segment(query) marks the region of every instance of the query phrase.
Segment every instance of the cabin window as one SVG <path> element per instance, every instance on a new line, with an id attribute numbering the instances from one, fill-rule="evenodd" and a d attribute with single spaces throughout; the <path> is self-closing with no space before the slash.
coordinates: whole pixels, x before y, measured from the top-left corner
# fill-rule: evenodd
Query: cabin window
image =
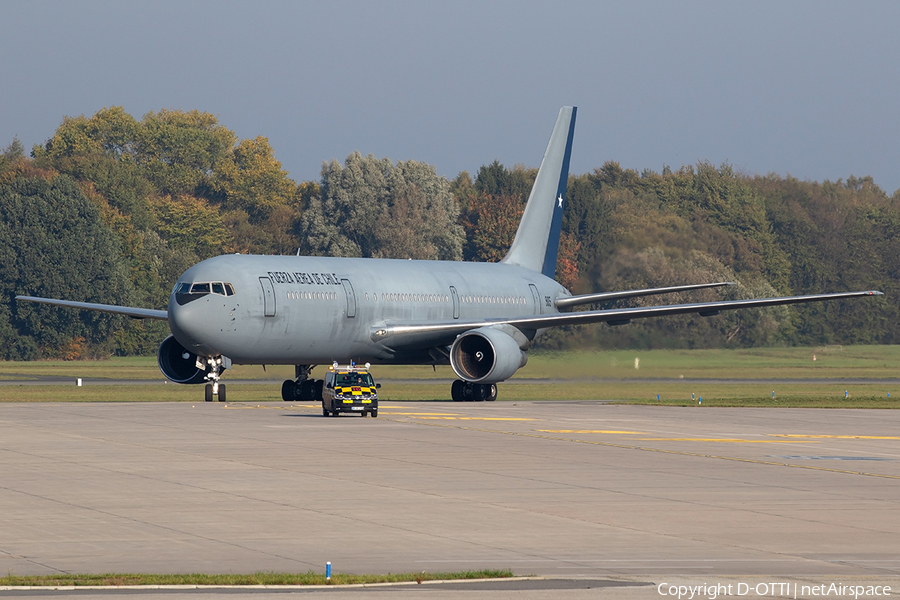
<path id="1" fill-rule="evenodd" d="M 225 289 L 223 284 L 219 282 L 215 282 L 211 284 L 212 293 L 221 295 L 225 296 Z"/>
<path id="2" fill-rule="evenodd" d="M 210 283 L 196 283 L 192 285 L 190 293 L 195 294 L 206 294 L 210 293 Z"/>

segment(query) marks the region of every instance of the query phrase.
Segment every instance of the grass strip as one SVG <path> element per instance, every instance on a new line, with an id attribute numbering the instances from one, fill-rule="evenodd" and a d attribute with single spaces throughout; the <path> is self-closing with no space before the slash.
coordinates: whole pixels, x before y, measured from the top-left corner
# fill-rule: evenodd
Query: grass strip
<path id="1" fill-rule="evenodd" d="M 779 379 L 850 378 L 873 379 L 897 377 L 897 366 L 900 362 L 900 345 L 873 345 L 869 346 L 838 346 L 693 350 L 609 350 L 531 351 L 527 366 L 516 374 L 516 378 L 674 379 L 717 379 L 725 376 L 736 379 L 753 379 L 761 377 Z M 47 376 L 92 379 L 145 379 L 162 380 L 155 356 L 145 357 L 114 357 L 106 360 L 76 361 L 47 360 L 26 362 L 0 361 L 0 376 L 27 377 Z M 376 380 L 397 379 L 446 379 L 455 377 L 449 367 L 373 365 L 372 372 Z M 225 379 L 292 379 L 295 371 L 291 365 L 235 365 Z M 312 372 L 315 378 L 324 378 L 325 366 L 319 366 Z"/>
<path id="2" fill-rule="evenodd" d="M 451 572 L 427 572 L 374 575 L 362 575 L 333 573 L 330 581 L 326 579 L 325 574 L 311 571 L 304 573 L 284 573 L 260 572 L 249 574 L 82 574 L 20 576 L 11 574 L 0 578 L 0 586 L 39 586 L 62 587 L 93 586 L 197 585 L 220 586 L 299 585 L 339 585 L 416 582 L 443 580 L 491 579 L 513 577 L 512 570 L 482 570 Z"/>

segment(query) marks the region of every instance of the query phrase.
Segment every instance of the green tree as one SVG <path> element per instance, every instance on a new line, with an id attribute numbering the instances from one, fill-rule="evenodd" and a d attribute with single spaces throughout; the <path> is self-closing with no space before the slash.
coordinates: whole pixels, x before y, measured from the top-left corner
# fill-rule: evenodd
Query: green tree
<path id="1" fill-rule="evenodd" d="M 387 158 L 383 159 L 352 153 L 342 166 L 336 160 L 323 166 L 320 196 L 312 198 L 302 216 L 299 228 L 306 252 L 317 255 L 410 258 L 409 253 L 415 249 L 417 258 L 456 260 L 460 259 L 464 233 L 457 223 L 458 207 L 449 190 L 449 182 L 436 174 L 434 167 L 414 161 L 401 161 L 395 165 Z"/>
<path id="2" fill-rule="evenodd" d="M 0 174 L 2 174 L 13 165 L 22 160 L 24 156 L 24 147 L 19 140 L 18 137 L 14 137 L 13 141 L 0 153 Z"/>
<path id="3" fill-rule="evenodd" d="M 196 194 L 199 188 L 207 184 L 217 163 L 225 158 L 236 141 L 236 134 L 219 124 L 215 116 L 194 110 L 190 111 L 163 110 L 156 113 L 150 112 L 144 116 L 140 133 L 134 148 L 134 159 L 145 171 L 148 177 L 162 194 Z"/>
<path id="4" fill-rule="evenodd" d="M 39 355 L 71 358 L 111 352 L 111 335 L 121 327 L 121 319 L 102 313 L 66 310 L 13 300 L 16 294 L 20 294 L 103 303 L 130 304 L 131 288 L 116 238 L 103 224 L 99 211 L 84 195 L 74 181 L 65 175 L 50 179 L 21 177 L 0 187 L 0 286 L 4 300 L 0 317 L 3 353 L 5 359 L 34 358 Z"/>

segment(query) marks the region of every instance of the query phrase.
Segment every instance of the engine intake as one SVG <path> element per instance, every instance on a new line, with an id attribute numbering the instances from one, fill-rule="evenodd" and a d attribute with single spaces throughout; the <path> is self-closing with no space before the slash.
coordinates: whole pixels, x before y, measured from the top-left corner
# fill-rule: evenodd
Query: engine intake
<path id="1" fill-rule="evenodd" d="M 186 384 L 198 384 L 206 382 L 206 369 L 197 369 L 196 364 L 198 356 L 184 348 L 171 334 L 160 344 L 157 355 L 159 367 L 164 376 L 175 383 Z"/>
<path id="2" fill-rule="evenodd" d="M 450 360 L 452 368 L 461 379 L 473 383 L 496 383 L 506 380 L 527 363 L 527 355 L 520 348 L 518 343 L 509 335 L 499 330 L 488 327 L 484 327 L 467 332 L 456 339 L 450 350 Z"/>

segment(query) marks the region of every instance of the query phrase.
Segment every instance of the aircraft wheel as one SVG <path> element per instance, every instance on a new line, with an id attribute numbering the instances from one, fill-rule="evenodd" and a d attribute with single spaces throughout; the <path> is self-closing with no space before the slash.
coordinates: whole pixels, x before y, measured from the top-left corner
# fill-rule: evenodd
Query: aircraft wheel
<path id="1" fill-rule="evenodd" d="M 282 399 L 285 401 L 294 401 L 294 382 L 290 380 L 285 380 L 282 385 L 281 391 Z"/>
<path id="2" fill-rule="evenodd" d="M 205 401 L 208 402 L 212 402 L 213 400 L 213 395 L 212 384 L 206 384 L 205 389 Z"/>
<path id="3" fill-rule="evenodd" d="M 485 400 L 488 401 L 496 401 L 498 393 L 496 384 L 491 384 L 486 386 L 488 388 L 488 392 L 487 396 Z"/>
<path id="4" fill-rule="evenodd" d="M 225 385 L 221 384 L 218 387 L 218 401 L 221 402 L 226 402 L 226 389 Z"/>
<path id="5" fill-rule="evenodd" d="M 300 383 L 299 388 L 299 393 L 297 396 L 297 400 L 313 400 L 315 395 L 314 385 L 315 381 L 307 379 Z"/>
<path id="6" fill-rule="evenodd" d="M 452 400 L 456 402 L 460 402 L 464 400 L 463 395 L 463 391 L 466 384 L 461 380 L 455 380 L 451 386 L 451 396 Z"/>
<path id="7" fill-rule="evenodd" d="M 488 386 L 481 384 L 471 384 L 471 401 L 480 402 L 484 401 L 486 399 L 488 392 Z"/>

